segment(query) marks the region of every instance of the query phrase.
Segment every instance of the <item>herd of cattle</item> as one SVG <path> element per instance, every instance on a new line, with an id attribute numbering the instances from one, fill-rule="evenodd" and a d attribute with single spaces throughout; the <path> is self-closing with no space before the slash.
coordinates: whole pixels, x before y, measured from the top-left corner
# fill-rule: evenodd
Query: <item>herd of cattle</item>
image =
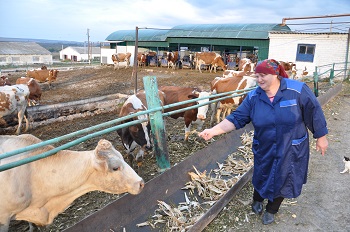
<path id="1" fill-rule="evenodd" d="M 39 103 L 42 94 L 42 90 L 39 84 L 43 82 L 48 82 L 49 88 L 51 88 L 51 83 L 56 80 L 59 71 L 55 69 L 48 70 L 46 66 L 42 66 L 40 70 L 28 70 L 25 77 L 18 78 L 15 85 L 11 84 L 8 77 L 4 76 L 1 76 L 0 80 L 0 119 L 17 111 L 18 117 L 18 122 L 19 124 L 16 132 L 17 136 L 20 132 L 23 119 L 26 121 L 26 126 L 25 131 L 27 131 L 29 126 L 26 110 L 27 105 L 35 105 Z"/>
<path id="2" fill-rule="evenodd" d="M 0 231 L 8 231 L 10 220 L 24 220 L 40 225 L 46 225 L 51 224 L 54 218 L 68 207 L 75 199 L 88 192 L 96 190 L 117 194 L 128 192 L 132 194 L 138 194 L 144 186 L 144 181 L 124 160 L 121 154 L 106 140 L 101 140 L 94 151 L 77 151 L 63 150 L 47 158 L 4 171 L 0 172 L 0 186 L 8 186 L 0 192 Z M 160 101 L 163 106 L 192 99 L 198 100 L 166 109 L 164 113 L 200 104 L 198 108 L 190 109 L 170 115 L 174 120 L 182 116 L 185 126 L 185 134 L 184 139 L 188 140 L 192 124 L 197 124 L 197 130 L 201 130 L 210 106 L 212 111 L 211 124 L 217 123 L 231 111 L 233 107 L 239 105 L 245 97 L 244 93 L 240 95 L 232 94 L 228 98 L 209 104 L 209 100 L 218 99 L 215 94 L 248 89 L 256 86 L 256 79 L 253 74 L 255 64 L 248 59 L 239 60 L 238 70 L 227 70 L 219 56 L 210 54 L 196 54 L 196 66 L 201 70 L 201 65 L 210 65 L 212 70 L 221 67 L 224 71 L 222 77 L 216 77 L 210 84 L 210 92 L 204 91 L 196 87 L 160 86 L 158 92 Z M 10 85 L 5 76 L 1 78 L 5 86 L 0 86 L 0 117 L 17 112 L 19 124 L 15 135 L 0 135 L 0 154 L 29 146 L 41 142 L 38 138 L 28 134 L 19 135 L 23 117 L 28 123 L 26 112 L 26 106 L 40 101 L 41 93 L 39 82 L 48 82 L 51 88 L 51 82 L 56 80 L 58 71 L 42 67 L 41 70 L 27 71 L 27 77 L 20 78 L 16 81 L 16 85 Z M 132 163 L 136 161 L 138 165 L 141 164 L 144 154 L 152 149 L 151 128 L 147 113 L 135 118 L 128 119 L 121 123 L 134 120 L 143 119 L 145 122 L 118 129 L 118 134 Z M 146 94 L 141 90 L 126 100 L 120 111 L 119 117 L 147 110 Z M 34 156 L 52 149 L 51 144 L 41 148 L 26 152 L 21 156 L 14 156 L 0 160 L 1 165 L 21 159 Z M 176 52 L 170 54 L 169 68 L 173 68 L 176 64 Z M 113 58 L 120 62 L 131 57 L 127 54 L 123 57 L 117 55 Z M 69 169 L 75 173 L 64 172 Z M 45 177 L 39 174 L 45 172 Z"/>

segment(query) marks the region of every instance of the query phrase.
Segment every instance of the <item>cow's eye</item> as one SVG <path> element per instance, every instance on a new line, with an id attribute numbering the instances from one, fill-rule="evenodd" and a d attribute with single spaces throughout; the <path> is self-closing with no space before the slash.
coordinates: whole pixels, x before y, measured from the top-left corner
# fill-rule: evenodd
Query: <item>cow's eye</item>
<path id="1" fill-rule="evenodd" d="M 119 166 L 115 166 L 117 167 L 113 167 L 113 171 L 117 171 L 121 170 L 121 167 Z"/>

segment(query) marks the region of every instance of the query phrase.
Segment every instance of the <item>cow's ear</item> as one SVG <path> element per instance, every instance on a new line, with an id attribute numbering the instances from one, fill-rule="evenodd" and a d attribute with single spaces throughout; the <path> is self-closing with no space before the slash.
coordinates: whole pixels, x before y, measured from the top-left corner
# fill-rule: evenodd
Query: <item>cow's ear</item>
<path id="1" fill-rule="evenodd" d="M 102 139 L 98 142 L 98 144 L 95 150 L 96 151 L 95 155 L 96 154 L 98 160 L 104 160 L 108 159 L 108 156 L 112 150 L 113 146 L 112 145 L 108 140 Z"/>

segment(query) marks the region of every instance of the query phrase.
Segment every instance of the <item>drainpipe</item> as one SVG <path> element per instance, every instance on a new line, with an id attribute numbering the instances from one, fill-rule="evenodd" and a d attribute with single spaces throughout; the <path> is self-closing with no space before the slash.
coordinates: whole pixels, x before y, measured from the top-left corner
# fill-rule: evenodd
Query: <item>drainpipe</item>
<path id="1" fill-rule="evenodd" d="M 347 71 L 348 71 L 347 69 L 348 65 L 347 67 L 349 54 L 350 38 L 350 28 L 349 28 L 347 40 L 346 52 L 345 63 L 344 79 L 344 81 L 347 77 Z"/>

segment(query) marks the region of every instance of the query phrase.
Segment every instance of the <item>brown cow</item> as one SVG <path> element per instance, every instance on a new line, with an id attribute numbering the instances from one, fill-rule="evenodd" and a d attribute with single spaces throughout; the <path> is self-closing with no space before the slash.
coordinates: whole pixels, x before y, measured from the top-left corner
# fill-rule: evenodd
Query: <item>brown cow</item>
<path id="1" fill-rule="evenodd" d="M 25 84 L 28 86 L 30 94 L 29 93 L 29 98 L 28 105 L 37 105 L 41 99 L 42 91 L 40 86 L 36 80 L 32 78 L 26 77 L 21 77 L 16 80 L 16 84 Z"/>
<path id="2" fill-rule="evenodd" d="M 130 61 L 131 53 L 127 52 L 128 53 L 120 53 L 114 54 L 113 53 L 112 58 L 114 65 L 114 70 L 119 69 L 119 63 L 122 62 L 126 62 L 126 64 L 125 69 L 129 67 L 130 65 Z"/>
<path id="3" fill-rule="evenodd" d="M 41 83 L 44 82 L 48 81 L 49 88 L 51 89 L 51 83 L 55 81 L 56 81 L 57 77 L 59 71 L 56 69 L 53 69 L 49 70 L 28 70 L 26 74 L 27 77 L 30 77 L 35 79 L 36 80 Z"/>
<path id="4" fill-rule="evenodd" d="M 211 83 L 211 90 L 213 94 L 217 94 L 227 92 L 247 89 L 256 86 L 256 78 L 252 76 L 232 76 L 234 77 L 224 78 L 218 77 L 214 79 Z M 213 110 L 210 122 L 212 126 L 214 122 L 214 114 L 216 119 L 216 123 L 220 123 L 220 118 L 224 119 L 228 115 L 231 113 L 233 107 L 240 105 L 246 95 L 241 95 L 230 98 L 225 99 L 212 105 L 214 107 Z M 222 118 L 221 117 L 221 113 L 223 113 Z"/>
<path id="5" fill-rule="evenodd" d="M 4 76 L 1 76 L 0 81 L 0 86 L 6 86 L 6 85 L 10 86 L 11 84 L 11 83 L 8 77 Z"/>
<path id="6" fill-rule="evenodd" d="M 138 194 L 144 189 L 144 181 L 125 161 L 119 151 L 116 150 L 110 141 L 101 138 L 94 150 L 83 151 L 63 150 L 57 151 L 54 155 L 0 172 L 0 186 L 7 186 L 0 191 L 0 232 L 8 231 L 10 220 L 25 220 L 40 226 L 51 224 L 57 215 L 67 209 L 73 202 L 77 198 L 89 192 L 98 190 L 104 192 L 114 194 L 122 194 L 128 192 L 131 194 Z M 17 149 L 28 147 L 43 142 L 35 136 L 28 134 L 24 134 L 19 136 L 14 136 L 4 135 L 0 136 L 0 153 L 10 152 Z M 54 149 L 50 144 L 49 145 L 6 158 L 1 159 L 1 165 L 11 163 L 28 158 L 32 158 L 37 155 L 48 151 Z"/>
<path id="7" fill-rule="evenodd" d="M 198 68 L 201 73 L 201 66 L 204 65 L 211 66 L 210 71 L 211 73 L 213 69 L 216 74 L 217 67 L 221 67 L 224 71 L 228 68 L 227 67 L 224 62 L 222 56 L 214 52 L 197 52 L 196 54 L 195 52 L 195 57 L 196 69 Z"/>
<path id="8" fill-rule="evenodd" d="M 166 86 L 162 86 L 158 89 L 165 93 L 165 100 L 164 105 L 167 105 L 184 101 L 192 99 L 204 97 L 209 96 L 208 92 L 201 91 L 199 88 L 193 87 Z M 201 130 L 202 127 L 206 118 L 206 114 L 208 110 L 208 105 L 205 105 L 198 108 L 188 110 L 174 114 L 170 115 L 170 117 L 176 119 L 183 116 L 185 123 L 185 140 L 188 140 L 190 133 L 190 128 L 192 123 L 197 123 L 197 130 Z M 168 109 L 165 109 L 165 112 L 168 112 L 181 109 L 187 107 L 202 103 L 209 102 L 209 98 L 202 100 L 198 100 L 197 102 L 189 103 L 183 105 L 172 107 Z"/>

